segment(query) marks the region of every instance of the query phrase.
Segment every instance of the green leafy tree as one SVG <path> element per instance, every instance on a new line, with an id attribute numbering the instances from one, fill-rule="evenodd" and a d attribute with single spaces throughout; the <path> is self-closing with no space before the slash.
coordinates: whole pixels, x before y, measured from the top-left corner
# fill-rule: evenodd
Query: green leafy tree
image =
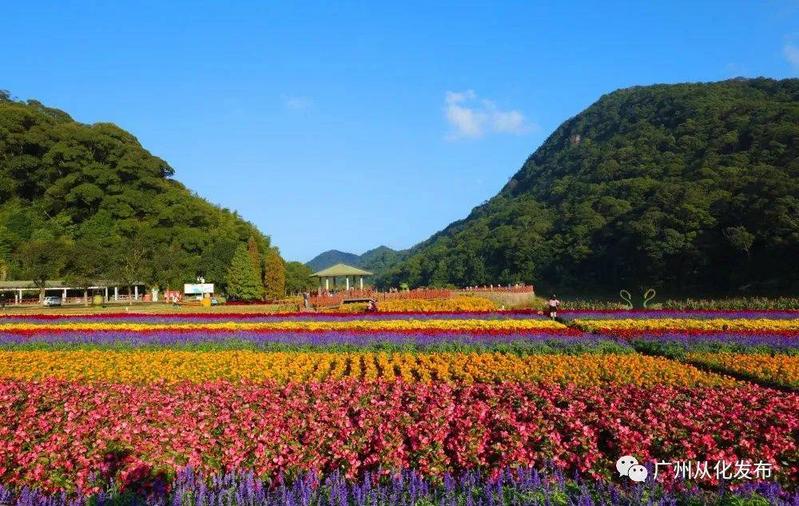
<path id="1" fill-rule="evenodd" d="M 182 289 L 182 285 L 186 282 L 193 282 L 197 277 L 187 273 L 192 272 L 192 268 L 188 265 L 189 259 L 184 256 L 180 247 L 175 244 L 169 244 L 155 249 L 151 263 L 151 270 L 148 271 L 146 280 L 151 284 L 159 287 L 164 290 Z M 221 279 L 225 279 L 227 272 L 228 261 Z"/>
<path id="2" fill-rule="evenodd" d="M 245 244 L 240 244 L 233 255 L 227 274 L 226 282 L 228 295 L 234 299 L 247 301 L 262 300 L 264 296 L 264 288 L 261 280 L 252 262 Z"/>
<path id="3" fill-rule="evenodd" d="M 755 239 L 755 235 L 751 233 L 743 226 L 736 227 L 729 227 L 724 230 L 724 236 L 735 250 L 744 253 L 749 259 L 750 255 L 750 251 L 753 245 Z"/>
<path id="4" fill-rule="evenodd" d="M 269 248 L 266 252 L 264 264 L 264 285 L 266 293 L 266 297 L 271 300 L 276 300 L 282 298 L 286 292 L 286 278 L 284 262 L 276 248 Z"/>
<path id="5" fill-rule="evenodd" d="M 239 242 L 233 239 L 227 238 L 218 238 L 205 248 L 201 255 L 199 273 L 202 276 L 209 282 L 215 283 L 217 290 L 223 293 L 227 291 L 226 277 L 228 269 Z"/>
<path id="6" fill-rule="evenodd" d="M 285 263 L 285 292 L 288 294 L 296 294 L 312 290 L 315 286 L 315 281 L 310 277 L 313 273 L 311 268 L 300 262 L 292 261 Z"/>
<path id="7" fill-rule="evenodd" d="M 84 239 L 75 243 L 72 249 L 72 253 L 67 262 L 65 270 L 65 280 L 69 285 L 84 289 L 84 303 L 88 305 L 88 288 L 108 278 L 107 266 L 108 262 L 104 256 L 107 252 L 96 242 L 90 239 Z"/>
<path id="8" fill-rule="evenodd" d="M 257 271 L 259 278 L 262 276 L 262 270 L 263 270 L 261 254 L 256 240 L 254 236 L 250 236 L 247 242 L 247 247 L 249 256 L 254 269 Z"/>
<path id="9" fill-rule="evenodd" d="M 127 296 L 133 295 L 133 286 L 137 284 L 144 283 L 147 272 L 147 253 L 144 244 L 136 237 L 128 240 L 124 240 L 121 247 L 116 250 L 117 253 L 113 261 L 113 268 L 111 272 L 116 282 L 120 282 L 127 287 Z"/>
<path id="10" fill-rule="evenodd" d="M 54 239 L 40 240 L 28 241 L 20 247 L 16 254 L 16 259 L 20 268 L 21 276 L 31 280 L 39 290 L 40 303 L 44 299 L 47 282 L 63 275 L 70 253 L 70 245 L 62 239 Z"/>

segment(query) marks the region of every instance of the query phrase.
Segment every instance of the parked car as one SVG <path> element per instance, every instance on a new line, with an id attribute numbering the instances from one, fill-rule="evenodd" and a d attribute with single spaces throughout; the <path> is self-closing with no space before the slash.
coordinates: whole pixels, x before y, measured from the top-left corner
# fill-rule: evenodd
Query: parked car
<path id="1" fill-rule="evenodd" d="M 43 300 L 43 306 L 48 307 L 61 306 L 62 304 L 62 298 L 58 296 L 46 296 Z"/>

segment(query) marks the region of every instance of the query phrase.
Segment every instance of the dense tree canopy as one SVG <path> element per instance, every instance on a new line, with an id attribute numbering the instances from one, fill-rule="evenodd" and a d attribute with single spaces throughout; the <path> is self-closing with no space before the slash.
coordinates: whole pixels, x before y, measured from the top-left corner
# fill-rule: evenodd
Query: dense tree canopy
<path id="1" fill-rule="evenodd" d="M 270 246 L 269 239 L 233 212 L 219 208 L 196 196 L 172 178 L 174 171 L 167 163 L 146 151 L 132 135 L 111 124 L 80 125 L 62 111 L 46 107 L 36 101 L 20 102 L 11 100 L 6 93 L 0 93 L 0 263 L 7 266 L 8 278 L 32 277 L 34 273 L 28 262 L 41 241 L 61 241 L 70 254 L 57 274 L 76 279 L 98 276 L 128 282 L 134 281 L 174 288 L 201 275 L 224 290 L 226 275 L 236 248 L 251 238 L 259 251 L 266 251 Z"/>
<path id="2" fill-rule="evenodd" d="M 46 282 L 62 275 L 65 269 L 72 249 L 67 241 L 50 239 L 45 240 L 35 239 L 21 245 L 15 253 L 15 259 L 22 275 L 33 282 L 40 290 L 39 300 L 44 299 Z"/>
<path id="3" fill-rule="evenodd" d="M 383 285 L 468 285 L 524 281 L 561 287 L 618 289 L 622 287 L 655 286 L 674 293 L 759 291 L 776 292 L 799 288 L 799 138 L 799 80 L 739 79 L 716 83 L 644 86 L 620 90 L 605 96 L 582 113 L 561 125 L 515 174 L 497 196 L 413 249 L 407 259 L 390 269 L 378 281 Z"/>
<path id="4" fill-rule="evenodd" d="M 285 263 L 275 248 L 270 248 L 265 252 L 263 271 L 263 281 L 265 292 L 265 296 L 270 300 L 277 300 L 285 296 L 286 292 L 286 284 Z"/>
<path id="5" fill-rule="evenodd" d="M 300 262 L 290 261 L 285 263 L 285 290 L 287 294 L 292 295 L 299 294 L 305 292 L 309 292 L 316 288 L 318 281 L 310 277 L 313 273 L 310 267 Z"/>
<path id="6" fill-rule="evenodd" d="M 228 295 L 234 300 L 249 301 L 256 301 L 263 300 L 264 296 L 264 286 L 257 268 L 253 263 L 245 244 L 241 244 L 236 249 L 226 276 L 227 288 Z"/>

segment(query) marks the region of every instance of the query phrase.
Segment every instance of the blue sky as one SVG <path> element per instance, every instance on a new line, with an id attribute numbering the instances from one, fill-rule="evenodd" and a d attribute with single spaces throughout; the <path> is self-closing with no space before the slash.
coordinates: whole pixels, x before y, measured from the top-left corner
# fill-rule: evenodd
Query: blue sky
<path id="1" fill-rule="evenodd" d="M 234 209 L 271 236 L 286 258 L 306 261 L 323 250 L 334 248 L 359 253 L 381 244 L 403 249 L 423 240 L 495 194 L 557 126 L 611 90 L 632 85 L 719 80 L 737 76 L 793 77 L 799 75 L 799 2 L 671 1 L 657 2 L 319 2 L 7 2 L 2 5 L 0 88 L 21 99 L 33 98 L 65 110 L 81 122 L 111 121 L 136 135 L 144 146 L 176 168 L 176 178 L 210 201 Z"/>

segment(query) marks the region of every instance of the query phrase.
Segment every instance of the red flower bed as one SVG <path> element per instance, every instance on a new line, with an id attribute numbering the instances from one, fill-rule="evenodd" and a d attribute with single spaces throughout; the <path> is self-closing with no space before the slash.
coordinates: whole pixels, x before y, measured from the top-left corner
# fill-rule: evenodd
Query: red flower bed
<path id="1" fill-rule="evenodd" d="M 369 329 L 348 329 L 339 332 L 355 335 L 383 335 L 387 334 L 415 336 L 469 335 L 490 336 L 508 336 L 512 335 L 529 336 L 576 337 L 586 336 L 586 333 L 574 328 L 566 327 L 562 328 L 546 328 L 530 330 L 508 329 L 382 329 L 375 330 Z M 289 330 L 273 329 L 235 330 L 197 326 L 192 328 L 152 329 L 147 328 L 120 330 L 109 329 L 82 331 L 96 335 L 128 333 L 145 334 L 196 334 L 200 332 L 211 335 L 233 335 L 237 332 L 245 332 L 251 334 L 276 335 L 316 335 L 334 332 L 328 329 L 295 329 Z M 73 334 L 78 331 L 60 327 L 41 327 L 33 329 L 23 329 L 3 330 L 3 333 L 8 335 L 31 336 Z"/>
<path id="2" fill-rule="evenodd" d="M 342 312 L 328 312 L 320 313 L 298 312 L 261 313 L 253 312 L 242 313 L 228 312 L 217 312 L 209 313 L 195 312 L 145 313 L 127 312 L 107 313 L 65 314 L 0 314 L 0 323 L 4 320 L 40 320 L 44 321 L 57 320 L 83 320 L 126 319 L 130 320 L 138 318 L 159 319 L 177 319 L 240 320 L 269 318 L 282 319 L 290 317 L 301 317 L 311 320 L 317 319 L 321 320 L 337 318 L 378 319 L 388 319 L 392 316 L 412 317 L 439 316 L 467 317 L 471 316 L 506 315 L 541 315 L 541 310 L 519 309 L 517 310 L 456 311 L 381 311 L 377 313 L 366 313 L 358 314 Z"/>
<path id="3" fill-rule="evenodd" d="M 207 471 L 253 469 L 259 476 L 313 469 L 324 472 L 340 469 L 352 478 L 368 470 L 413 468 L 430 476 L 476 468 L 495 471 L 511 465 L 542 466 L 549 461 L 568 472 L 579 471 L 600 479 L 610 479 L 618 456 L 632 453 L 642 462 L 684 460 L 765 461 L 773 464 L 776 476 L 786 484 L 799 481 L 799 394 L 783 393 L 755 386 L 730 388 L 616 387 L 577 387 L 515 383 L 466 385 L 385 383 L 346 381 L 288 385 L 218 382 L 171 385 L 85 384 L 52 380 L 43 382 L 0 381 L 0 482 L 11 485 L 33 484 L 53 490 L 74 485 L 85 491 L 92 488 L 91 475 L 120 480 L 143 467 L 157 473 L 188 465 Z"/>

